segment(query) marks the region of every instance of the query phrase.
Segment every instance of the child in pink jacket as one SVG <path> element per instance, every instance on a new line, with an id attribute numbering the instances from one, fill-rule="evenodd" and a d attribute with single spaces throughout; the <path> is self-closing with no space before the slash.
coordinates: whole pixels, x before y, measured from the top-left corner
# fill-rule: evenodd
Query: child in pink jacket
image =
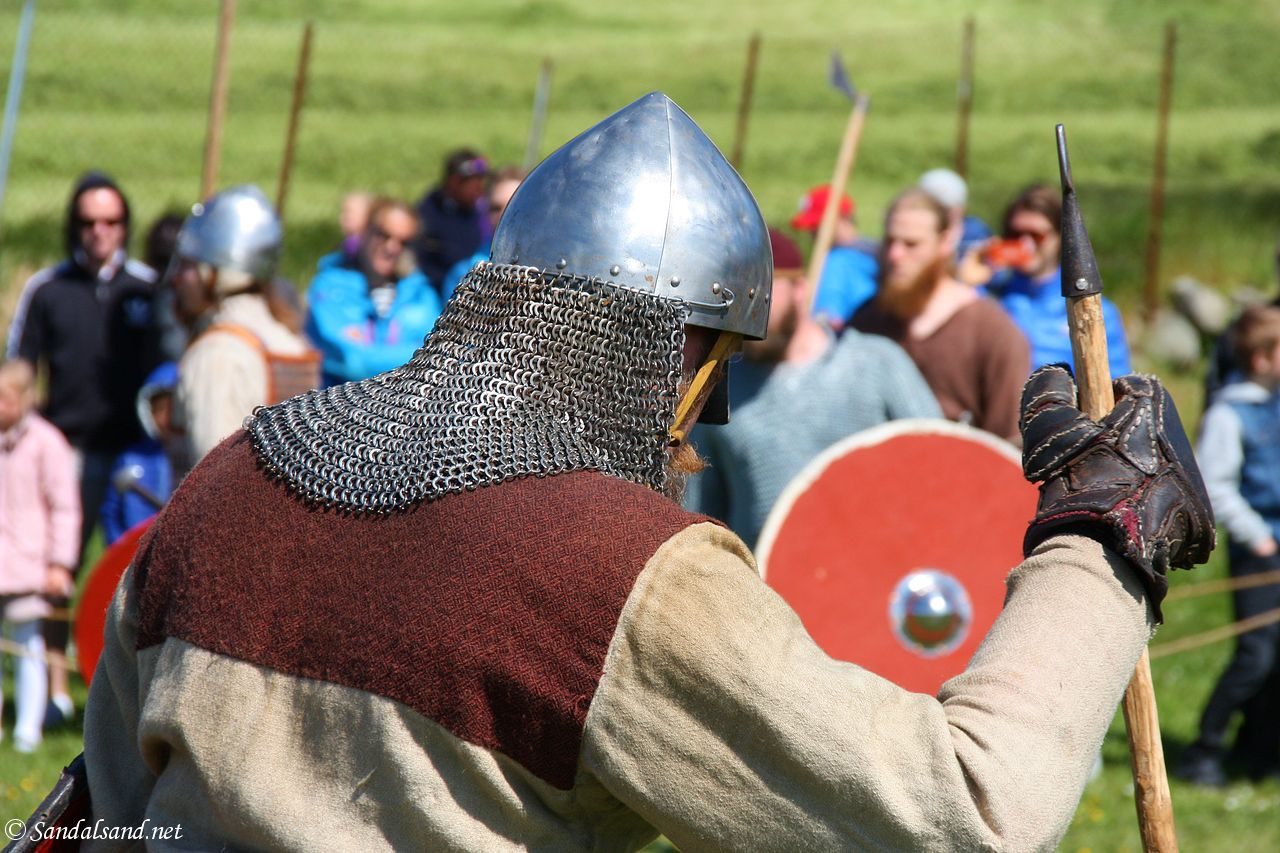
<path id="1" fill-rule="evenodd" d="M 81 514 L 73 453 L 60 431 L 31 411 L 33 402 L 33 371 L 25 361 L 0 362 L 0 618 L 10 627 L 12 639 L 23 650 L 17 660 L 15 676 L 17 719 L 14 731 L 15 748 L 20 752 L 32 752 L 40 743 L 47 696 L 47 679 L 44 644 L 39 621 L 50 613 L 44 595 L 69 595 L 73 587 L 71 569 L 76 559 Z"/>

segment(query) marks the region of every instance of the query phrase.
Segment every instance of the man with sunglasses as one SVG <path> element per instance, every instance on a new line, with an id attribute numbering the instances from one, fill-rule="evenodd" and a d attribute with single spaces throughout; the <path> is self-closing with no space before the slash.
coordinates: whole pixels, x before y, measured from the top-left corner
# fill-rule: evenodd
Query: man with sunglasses
<path id="1" fill-rule="evenodd" d="M 488 161 L 472 148 L 462 148 L 452 152 L 445 158 L 441 183 L 426 194 L 417 205 L 422 227 L 414 248 L 418 266 L 439 292 L 450 268 L 458 262 L 474 254 L 492 237 L 493 230 L 488 217 L 485 196 L 490 172 Z"/>
<path id="2" fill-rule="evenodd" d="M 1010 267 L 997 273 L 988 287 L 1028 339 L 1031 347 L 1032 369 L 1054 363 L 1070 363 L 1072 359 L 1065 300 L 1061 296 L 1061 198 L 1057 189 L 1036 183 L 1020 192 L 1007 207 L 1003 221 L 1003 238 L 1020 241 L 1023 250 Z M 1111 375 L 1122 376 L 1131 372 L 1130 356 L 1122 319 L 1116 306 L 1103 295 L 1102 300 Z"/>
<path id="3" fill-rule="evenodd" d="M 111 177 L 92 171 L 76 181 L 68 204 L 65 228 L 66 259 L 35 274 L 23 288 L 9 332 L 6 354 L 42 367 L 47 391 L 40 413 L 61 431 L 76 452 L 79 467 L 82 514 L 81 551 L 95 525 L 116 455 L 144 435 L 136 414 L 136 397 L 147 376 L 162 360 L 159 331 L 154 319 L 156 274 L 147 266 L 126 256 L 131 223 L 128 200 Z M 73 713 L 65 669 L 55 661 L 63 657 L 70 626 L 65 620 L 45 622 L 46 644 L 55 663 L 50 669 L 51 716 L 65 718 Z M 66 598 L 52 603 L 65 608 Z"/>

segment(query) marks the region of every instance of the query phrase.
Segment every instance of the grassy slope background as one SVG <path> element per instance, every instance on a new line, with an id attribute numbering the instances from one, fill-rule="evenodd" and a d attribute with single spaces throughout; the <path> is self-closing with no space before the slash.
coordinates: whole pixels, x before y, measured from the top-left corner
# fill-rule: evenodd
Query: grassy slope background
<path id="1" fill-rule="evenodd" d="M 220 184 L 255 181 L 274 195 L 302 21 L 317 22 L 311 74 L 287 213 L 286 275 L 305 283 L 317 257 L 337 241 L 336 206 L 343 191 L 361 188 L 416 198 L 435 178 L 443 153 L 460 143 L 477 145 L 499 163 L 523 156 L 537 67 L 549 55 L 557 65 L 543 153 L 635 97 L 657 88 L 675 97 L 725 150 L 730 149 L 747 38 L 758 30 L 764 38 L 743 173 L 771 222 L 785 222 L 805 188 L 828 180 L 848 108 L 824 82 L 830 50 L 841 48 L 854 81 L 874 98 L 853 184 L 864 230 L 878 235 L 884 202 L 926 168 L 949 164 L 954 146 L 954 104 L 962 19 L 971 13 L 977 22 L 976 98 L 971 128 L 970 171 L 974 212 L 994 222 L 1008 197 L 1030 180 L 1056 180 L 1052 125 L 1066 122 L 1079 192 L 1109 291 L 1133 320 L 1139 304 L 1163 24 L 1170 17 L 1180 24 L 1170 141 L 1164 279 L 1185 271 L 1227 291 L 1242 281 L 1270 289 L 1273 250 L 1280 225 L 1280 95 L 1274 47 L 1280 34 L 1280 3 L 1082 0 L 1067 7 L 1009 0 L 969 3 L 701 2 L 411 2 L 407 0 L 241 0 L 231 55 L 231 85 Z M 76 174 L 92 166 L 115 173 L 130 194 L 140 227 L 164 210 L 189 206 L 198 190 L 217 6 L 212 0 L 48 0 L 40 2 L 0 233 L 0 321 L 5 321 L 27 272 L 58 257 L 65 195 Z M 1184 849 L 1280 850 L 1280 785 L 1238 785 L 1221 794 L 1174 786 Z M 1105 773 L 1088 788 L 1064 849 L 1137 850 L 1122 726 L 1116 725 L 1104 746 Z M 1171 758 L 1194 734 L 1197 715 L 1230 649 L 1223 644 L 1154 662 L 1163 726 Z M 24 815 L 79 746 L 74 730 L 56 737 L 34 759 L 0 746 L 0 813 Z M 1229 621 L 1229 601 L 1219 596 L 1171 605 L 1162 641 Z M 21 4 L 0 7 L 0 77 L 7 79 Z M 1165 374 L 1190 421 L 1200 406 L 1197 377 Z M 1216 561 L 1186 583 L 1223 574 L 1222 559 Z"/>

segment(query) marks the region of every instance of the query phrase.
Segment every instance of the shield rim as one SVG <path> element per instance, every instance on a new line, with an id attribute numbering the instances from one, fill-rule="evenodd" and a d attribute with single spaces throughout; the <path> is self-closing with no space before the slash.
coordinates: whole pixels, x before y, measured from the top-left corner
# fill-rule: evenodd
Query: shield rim
<path id="1" fill-rule="evenodd" d="M 767 567 L 776 538 L 795 503 L 826 470 L 832 464 L 854 450 L 872 447 L 900 437 L 920 435 L 942 435 L 975 441 L 997 452 L 1022 468 L 1021 450 L 1008 441 L 988 432 L 967 425 L 941 419 L 925 418 L 910 418 L 890 421 L 852 434 L 827 448 L 810 461 L 786 486 L 770 511 L 757 542 L 756 555 L 757 569 L 762 579 L 767 579 L 768 573 Z"/>

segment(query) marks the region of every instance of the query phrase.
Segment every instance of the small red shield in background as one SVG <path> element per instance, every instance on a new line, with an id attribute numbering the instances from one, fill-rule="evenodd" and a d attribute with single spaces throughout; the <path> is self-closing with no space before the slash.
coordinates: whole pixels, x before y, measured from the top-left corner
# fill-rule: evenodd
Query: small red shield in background
<path id="1" fill-rule="evenodd" d="M 96 665 L 103 649 L 106 614 L 120 579 L 132 561 L 142 537 L 149 528 L 154 516 L 131 528 L 107 548 L 92 569 L 83 589 L 76 610 L 74 629 L 79 671 L 87 686 L 91 682 Z"/>
<path id="2" fill-rule="evenodd" d="M 943 421 L 909 420 L 893 422 L 852 436 L 825 451 L 790 483 L 767 519 L 756 551 L 764 579 L 793 607 L 819 646 L 834 658 L 855 663 L 912 691 L 935 694 L 944 681 L 962 671 L 1003 605 L 1005 575 L 1022 560 L 1021 540 L 1036 507 L 1037 489 L 1024 479 L 1017 448 L 983 431 Z"/>

